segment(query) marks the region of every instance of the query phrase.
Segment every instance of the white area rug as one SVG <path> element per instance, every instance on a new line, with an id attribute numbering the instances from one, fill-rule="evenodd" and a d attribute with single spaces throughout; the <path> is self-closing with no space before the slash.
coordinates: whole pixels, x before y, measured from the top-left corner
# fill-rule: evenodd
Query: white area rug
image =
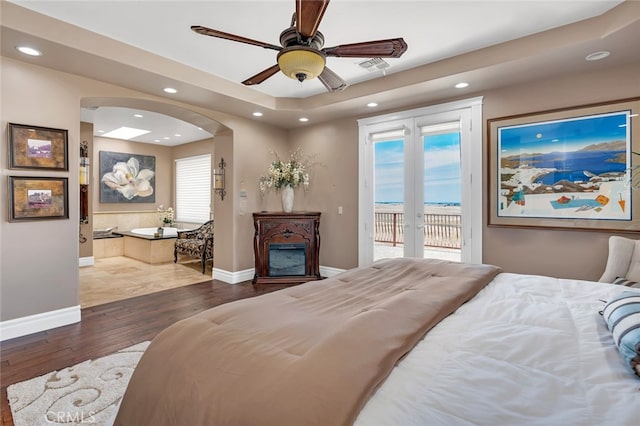
<path id="1" fill-rule="evenodd" d="M 118 405 L 135 367 L 150 342 L 146 341 L 95 360 L 89 360 L 68 368 L 9 386 L 7 392 L 15 426 L 92 424 L 103 425 L 111 423 Z"/>

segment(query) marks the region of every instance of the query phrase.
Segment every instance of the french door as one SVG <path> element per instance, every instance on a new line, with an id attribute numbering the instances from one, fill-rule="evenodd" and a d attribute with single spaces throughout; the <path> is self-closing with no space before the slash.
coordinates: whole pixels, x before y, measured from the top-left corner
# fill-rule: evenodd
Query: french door
<path id="1" fill-rule="evenodd" d="M 386 120 L 387 116 L 378 117 L 378 122 L 365 120 L 360 121 L 360 138 L 361 142 L 360 169 L 361 178 L 360 199 L 359 259 L 362 266 L 380 258 L 395 257 L 427 257 L 481 263 L 481 241 L 478 234 L 476 240 L 471 239 L 474 223 L 480 234 L 481 220 L 481 196 L 474 196 L 474 190 L 481 192 L 481 133 L 472 131 L 473 107 L 467 106 L 460 108 L 446 108 L 442 111 L 432 108 L 410 111 L 406 118 Z M 477 174 L 475 186 L 472 177 L 475 170 Z"/>

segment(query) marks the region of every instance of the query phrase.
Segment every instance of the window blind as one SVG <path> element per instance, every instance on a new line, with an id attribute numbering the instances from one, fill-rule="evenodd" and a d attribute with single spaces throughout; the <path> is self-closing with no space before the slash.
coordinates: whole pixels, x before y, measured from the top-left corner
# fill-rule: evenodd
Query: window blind
<path id="1" fill-rule="evenodd" d="M 204 223 L 210 219 L 211 203 L 211 154 L 183 158 L 175 160 L 176 210 L 176 220 L 181 222 Z"/>
<path id="2" fill-rule="evenodd" d="M 459 120 L 454 122 L 442 123 L 433 125 L 429 125 L 421 126 L 420 129 L 421 135 L 432 135 L 452 133 L 456 133 L 460 131 L 460 124 Z"/>

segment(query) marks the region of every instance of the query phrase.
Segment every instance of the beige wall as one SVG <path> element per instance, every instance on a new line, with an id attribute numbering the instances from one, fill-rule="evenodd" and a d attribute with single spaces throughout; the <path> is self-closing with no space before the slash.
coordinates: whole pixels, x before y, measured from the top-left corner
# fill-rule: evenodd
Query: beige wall
<path id="1" fill-rule="evenodd" d="M 349 118 L 287 131 L 256 121 L 196 107 L 84 78 L 54 71 L 6 58 L 1 59 L 2 108 L 1 127 L 6 128 L 7 121 L 69 129 L 69 154 L 77 158 L 80 136 L 80 103 L 85 98 L 135 99 L 139 105 L 152 104 L 157 112 L 187 111 L 218 121 L 227 129 L 215 137 L 215 165 L 222 156 L 227 162 L 227 195 L 223 201 L 216 194 L 213 198 L 216 223 L 216 268 L 233 272 L 253 268 L 253 229 L 251 213 L 257 210 L 280 210 L 278 195 L 271 193 L 261 199 L 257 186 L 258 178 L 266 172 L 273 150 L 283 155 L 299 146 L 308 154 L 316 154 L 320 165 L 313 170 L 311 186 L 307 194 L 297 189 L 295 209 L 321 211 L 321 265 L 339 268 L 349 268 L 357 265 L 358 140 L 356 119 Z M 3 166 L 0 184 L 0 199 L 7 201 L 7 175 L 36 175 L 69 177 L 70 220 L 22 223 L 8 223 L 7 210 L 2 208 L 0 264 L 0 282 L 2 293 L 0 321 L 78 305 L 78 161 L 70 161 L 70 172 L 12 171 L 6 169 L 7 147 L 6 132 L 2 132 L 0 147 Z M 596 279 L 602 271 L 606 257 L 608 233 L 574 231 L 485 228 L 483 232 L 484 261 L 502 266 L 507 271 Z M 568 106 L 640 95 L 640 63 L 606 72 L 586 73 L 467 95 L 484 97 L 484 118 Z M 156 205 L 172 203 L 171 151 L 164 152 L 153 146 L 167 174 L 161 179 Z M 137 152 L 134 146 L 109 144 L 109 151 Z M 95 204 L 97 193 L 93 193 L 94 209 L 116 210 L 124 207 Z M 93 149 L 95 166 L 97 152 L 101 149 L 98 144 Z M 343 206 L 344 215 L 337 215 L 337 206 Z M 240 202 L 243 190 L 247 195 L 245 204 Z M 94 182 L 97 178 L 97 167 L 92 167 Z"/>
<path id="2" fill-rule="evenodd" d="M 290 132 L 290 146 L 303 146 L 306 152 L 318 152 L 325 163 L 312 183 L 308 199 L 303 198 L 301 206 L 305 209 L 323 211 L 321 227 L 322 232 L 321 265 L 343 268 L 357 267 L 358 133 L 356 119 L 346 119 Z M 609 232 L 531 229 L 487 227 L 487 197 L 485 193 L 482 210 L 473 213 L 483 216 L 483 262 L 498 265 L 508 272 L 536 274 L 596 281 L 603 272 L 608 250 Z M 640 63 L 610 70 L 560 77 L 482 92 L 468 94 L 467 98 L 483 96 L 483 127 L 488 119 L 510 115 L 640 96 Z M 487 165 L 486 150 L 483 150 L 483 178 L 487 180 Z M 614 234 L 635 238 L 639 237 L 638 232 Z M 336 215 L 338 205 L 344 205 L 344 216 Z M 408 110 L 434 104 L 419 104 L 404 109 Z M 388 110 L 375 113 L 380 116 L 395 111 Z M 487 146 L 485 128 L 483 134 L 483 146 Z M 640 231 L 640 222 L 635 218 L 636 228 Z M 461 99 L 443 99 L 440 103 Z"/>
<path id="3" fill-rule="evenodd" d="M 315 170 L 311 190 L 301 199 L 296 197 L 296 208 L 323 211 L 321 226 L 322 239 L 320 260 L 322 265 L 340 268 L 357 267 L 358 131 L 356 119 L 345 119 L 289 132 L 291 147 L 302 146 L 306 152 L 318 153 L 323 165 Z M 590 280 L 597 280 L 603 272 L 608 250 L 608 237 L 613 234 L 608 232 L 506 228 L 487 227 L 487 197 L 483 196 L 483 209 L 473 214 L 483 215 L 483 261 L 501 266 L 505 271 Z M 610 70 L 555 78 L 478 93 L 470 93 L 466 98 L 483 96 L 483 127 L 488 119 L 510 115 L 640 96 L 640 63 Z M 483 168 L 487 179 L 487 157 L 484 149 Z M 615 234 L 638 239 L 638 233 Z M 342 204 L 344 208 L 344 215 L 337 215 L 337 208 Z M 483 132 L 483 146 L 487 147 L 486 128 Z M 418 104 L 404 109 L 416 108 L 434 104 Z M 394 112 L 389 110 L 375 113 L 379 115 Z M 442 99 L 441 103 L 458 99 Z M 637 228 L 640 232 L 640 224 L 636 218 Z"/>
<path id="4" fill-rule="evenodd" d="M 276 196 L 272 193 L 261 199 L 258 188 L 259 177 L 267 173 L 268 166 L 272 159 L 271 150 L 285 156 L 289 151 L 287 133 L 283 130 L 264 125 L 256 125 L 234 130 L 233 144 L 226 140 L 216 146 L 221 148 L 217 152 L 217 156 L 231 159 L 227 173 L 228 177 L 230 172 L 233 177 L 232 181 L 227 180 L 228 196 L 223 202 L 217 195 L 214 204 L 217 224 L 221 214 L 225 224 L 233 221 L 235 225 L 233 229 L 221 229 L 216 225 L 216 241 L 220 231 L 225 232 L 225 240 L 233 243 L 233 260 L 224 254 L 224 263 L 216 263 L 215 267 L 230 271 L 243 271 L 254 267 L 253 248 L 254 227 L 252 213 L 261 210 L 282 210 Z M 240 199 L 241 191 L 246 191 L 246 201 L 243 206 Z M 218 257 L 221 251 L 217 250 Z M 219 210 L 220 205 L 225 206 Z"/>
<path id="5" fill-rule="evenodd" d="M 179 118 L 195 117 L 204 129 L 212 120 L 218 123 L 210 127 L 222 131 L 219 139 L 221 150 L 214 161 L 219 161 L 218 156 L 224 156 L 229 165 L 227 172 L 228 195 L 223 201 L 214 196 L 214 210 L 216 214 L 216 241 L 221 250 L 217 250 L 216 267 L 230 272 L 253 267 L 252 243 L 253 229 L 250 212 L 257 210 L 258 198 L 251 189 L 256 187 L 258 177 L 270 160 L 269 147 L 279 148 L 287 145 L 287 132 L 271 126 L 221 112 L 204 109 L 89 79 L 51 70 L 4 57 L 0 63 L 1 87 L 1 127 L 6 128 L 7 121 L 69 129 L 69 172 L 8 171 L 6 132 L 1 132 L 0 153 L 2 166 L 0 178 L 0 196 L 5 207 L 7 198 L 7 175 L 35 175 L 69 177 L 70 219 L 66 220 L 8 223 L 8 209 L 2 209 L 0 225 L 0 284 L 1 288 L 0 317 L 1 321 L 77 306 L 79 277 L 78 206 L 79 195 L 78 164 L 80 133 L 80 106 L 86 101 L 152 110 Z M 156 204 L 146 207 L 151 210 L 158 204 L 172 204 L 172 156 L 170 148 L 151 146 L 150 150 L 156 154 L 162 176 L 158 178 Z M 124 141 L 109 140 L 108 144 L 96 140 L 93 145 L 92 172 L 94 191 L 98 180 L 97 155 L 102 148 L 119 152 L 150 153 L 145 149 Z M 94 212 L 116 211 L 137 208 L 119 204 L 110 205 L 97 202 L 99 196 L 96 190 L 92 195 Z M 247 186 L 249 196 L 244 215 L 237 210 L 239 196 L 237 188 Z M 240 159 L 241 165 L 233 164 L 236 157 Z"/>
<path id="6" fill-rule="evenodd" d="M 4 320 L 71 307 L 78 305 L 78 282 L 79 185 L 78 170 L 80 127 L 80 95 L 69 76 L 53 72 L 44 72 L 38 67 L 25 67 L 19 62 L 2 58 L 0 73 L 1 98 L 0 147 L 1 168 L 0 185 L 0 197 L 2 204 L 0 226 L 0 284 L 1 288 L 0 319 Z M 33 170 L 8 170 L 6 130 L 8 122 L 58 128 L 68 130 L 69 172 Z M 7 176 L 48 176 L 68 178 L 69 219 L 9 223 L 8 210 Z"/>
<path id="7" fill-rule="evenodd" d="M 604 270 L 608 249 L 608 237 L 612 234 L 605 232 L 596 232 L 484 227 L 483 232 L 483 262 L 496 264 L 511 272 L 537 274 L 591 280 L 597 280 Z M 640 96 L 640 63 L 608 71 L 580 74 L 534 82 L 524 85 L 503 88 L 484 93 L 483 116 L 488 119 L 510 115 L 593 103 Z M 632 238 L 638 238 L 638 233 L 618 234 Z M 640 223 L 637 217 L 632 220 L 640 232 Z M 485 154 L 484 169 L 488 168 Z M 487 211 L 486 200 L 483 212 Z"/>
<path id="8" fill-rule="evenodd" d="M 322 213 L 320 223 L 320 265 L 343 269 L 348 269 L 358 265 L 358 243 L 357 239 L 358 219 L 358 131 L 356 119 L 344 119 L 338 121 L 311 126 L 290 132 L 291 146 L 294 149 L 299 146 L 306 155 L 312 155 L 317 162 L 312 169 L 310 185 L 307 194 L 300 189 L 296 189 L 295 209 L 318 211 Z M 338 209 L 342 205 L 343 215 L 338 215 Z"/>

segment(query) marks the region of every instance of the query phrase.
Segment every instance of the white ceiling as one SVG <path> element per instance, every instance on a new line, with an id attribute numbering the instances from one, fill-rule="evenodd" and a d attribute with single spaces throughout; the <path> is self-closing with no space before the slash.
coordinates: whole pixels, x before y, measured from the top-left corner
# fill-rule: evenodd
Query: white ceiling
<path id="1" fill-rule="evenodd" d="M 363 59 L 327 58 L 327 65 L 351 85 L 342 93 L 328 93 L 317 79 L 300 83 L 279 73 L 257 86 L 245 87 L 239 82 L 276 63 L 277 52 L 246 44 L 199 35 L 190 30 L 190 25 L 200 25 L 277 45 L 280 32 L 289 26 L 295 7 L 294 0 L 222 1 L 55 1 L 9 0 L 19 5 L 155 55 L 170 59 L 165 71 L 170 72 L 174 63 L 181 64 L 195 76 L 177 96 L 190 103 L 249 117 L 253 110 L 265 111 L 265 119 L 284 128 L 301 124 L 288 124 L 303 114 L 319 120 L 362 111 L 366 102 L 379 99 L 385 109 L 432 99 L 460 96 L 451 86 L 461 79 L 470 80 L 467 94 L 519 80 L 518 71 L 547 75 L 553 71 L 541 61 L 533 62 L 534 55 L 546 55 L 547 62 L 553 60 L 559 73 L 585 66 L 584 56 L 591 49 L 606 46 L 600 34 L 575 40 L 558 38 L 557 46 L 541 46 L 539 52 L 523 51 L 493 62 L 489 57 L 474 56 L 475 61 L 488 63 L 473 65 L 464 61 L 451 65 L 458 58 L 465 58 L 490 46 L 496 49 L 522 37 L 547 31 L 603 14 L 624 1 L 620 0 L 483 1 L 479 0 L 455 1 L 387 1 L 331 0 L 319 28 L 325 37 L 325 46 L 397 37 L 404 37 L 409 49 L 401 58 L 385 60 L 391 65 L 384 71 L 368 72 L 357 65 Z M 76 72 L 158 95 L 158 86 L 165 69 L 158 69 L 138 75 L 123 67 L 123 74 L 100 75 L 100 71 L 89 72 L 86 64 L 79 60 L 73 66 Z M 100 107 L 94 114 L 95 129 L 102 127 L 118 109 Z M 55 63 L 55 59 L 43 57 L 42 61 L 59 70 L 70 70 L 71 64 Z M 104 51 L 78 52 L 74 57 L 90 59 L 94 56 L 107 55 L 105 46 Z M 8 28 L 2 35 L 17 40 L 25 35 Z M 3 42 L 3 54 L 11 56 L 15 54 Z M 437 68 L 444 64 L 451 69 L 445 74 Z M 367 84 L 375 81 L 377 86 L 371 90 Z M 410 72 L 418 69 L 422 77 Z M 84 41 L 75 37 L 77 46 Z M 532 62 L 522 62 L 531 55 Z"/>
<path id="2" fill-rule="evenodd" d="M 166 115 L 144 110 L 119 107 L 103 106 L 96 109 L 81 108 L 81 120 L 85 122 L 94 123 L 94 136 L 104 137 L 105 133 L 124 127 L 149 131 L 148 133 L 129 139 L 131 141 L 157 144 L 165 146 L 175 146 L 213 137 L 212 134 L 192 124 Z"/>
<path id="3" fill-rule="evenodd" d="M 58 1 L 10 0 L 20 5 L 111 38 L 238 83 L 276 63 L 276 51 L 236 42 L 195 34 L 189 27 L 193 25 L 200 25 L 279 46 L 279 34 L 289 26 L 295 7 L 295 0 L 173 1 L 106 1 L 68 0 Z M 331 0 L 319 27 L 325 38 L 325 47 L 351 43 L 399 37 L 403 37 L 409 46 L 402 58 L 389 58 L 386 73 L 390 74 L 598 15 L 619 4 L 623 0 L 549 1 L 512 0 L 492 1 L 469 0 L 465 1 L 421 1 Z M 277 97 L 305 97 L 324 92 L 324 86 L 316 79 L 300 83 L 279 73 L 252 89 Z M 350 84 L 382 77 L 382 71 L 372 73 L 356 65 L 366 59 L 327 57 L 327 65 Z"/>

